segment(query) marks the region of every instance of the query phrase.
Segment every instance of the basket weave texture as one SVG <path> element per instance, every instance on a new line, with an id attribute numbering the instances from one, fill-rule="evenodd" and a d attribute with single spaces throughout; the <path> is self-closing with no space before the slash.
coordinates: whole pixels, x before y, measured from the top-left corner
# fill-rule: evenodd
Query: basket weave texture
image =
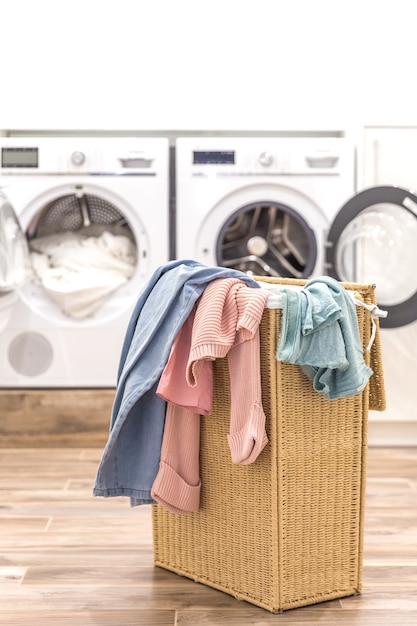
<path id="1" fill-rule="evenodd" d="M 312 385 L 298 366 L 277 361 L 275 357 L 280 329 L 281 311 L 266 309 L 260 324 L 262 399 L 266 416 L 269 442 L 257 460 L 252 465 L 235 465 L 231 462 L 227 439 L 230 416 L 230 394 L 227 361 L 221 358 L 214 363 L 214 397 L 212 415 L 201 417 L 200 468 L 202 487 L 200 511 L 176 516 L 158 505 L 153 506 L 154 561 L 156 565 L 220 590 L 275 613 L 294 608 L 359 593 L 362 585 L 363 532 L 368 408 L 383 409 L 385 402 L 379 328 L 371 352 L 366 358 L 375 372 L 364 392 L 357 396 L 330 401 L 313 390 Z M 362 344 L 367 346 L 371 331 L 370 313 L 361 307 L 356 307 Z M 374 286 L 342 283 L 346 288 L 355 291 L 366 303 L 375 303 Z M 268 279 L 279 284 L 305 284 L 291 279 Z"/>

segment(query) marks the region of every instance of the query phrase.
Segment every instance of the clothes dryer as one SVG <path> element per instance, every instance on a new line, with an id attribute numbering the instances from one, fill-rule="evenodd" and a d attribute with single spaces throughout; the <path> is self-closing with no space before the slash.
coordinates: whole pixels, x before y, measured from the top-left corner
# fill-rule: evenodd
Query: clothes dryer
<path id="1" fill-rule="evenodd" d="M 190 257 L 209 264 L 229 266 L 253 274 L 302 278 L 324 273 L 326 237 L 331 223 L 342 204 L 353 195 L 355 175 L 354 148 L 344 136 L 331 137 L 281 137 L 271 138 L 239 137 L 179 138 L 176 143 L 177 243 L 176 254 L 178 258 Z"/>
<path id="2" fill-rule="evenodd" d="M 1 163 L 0 235 L 2 242 L 0 273 L 0 387 L 115 387 L 120 351 L 130 315 L 139 293 L 157 266 L 169 261 L 169 148 L 167 138 L 14 137 L 0 139 Z"/>
<path id="3" fill-rule="evenodd" d="M 355 189 L 355 145 L 344 136 L 335 137 L 223 138 L 178 138 L 176 151 L 177 193 L 177 258 L 191 257 L 206 263 L 232 267 L 251 274 L 303 278 L 328 274 L 340 280 L 377 283 L 379 305 L 387 310 L 389 316 L 381 319 L 381 326 L 396 327 L 413 322 L 417 316 L 417 299 L 414 267 L 416 258 L 417 198 L 411 190 L 381 183 L 380 179 L 373 179 L 376 184 L 357 193 Z"/>

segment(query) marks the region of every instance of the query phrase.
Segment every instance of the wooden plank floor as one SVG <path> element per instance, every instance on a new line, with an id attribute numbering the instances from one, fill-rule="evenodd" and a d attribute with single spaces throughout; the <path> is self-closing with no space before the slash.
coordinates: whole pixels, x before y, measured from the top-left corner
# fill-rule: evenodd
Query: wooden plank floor
<path id="1" fill-rule="evenodd" d="M 128 500 L 92 498 L 92 486 L 101 452 L 100 448 L 15 449 L 3 447 L 0 451 L 0 624 L 10 626 L 74 625 L 79 626 L 200 626 L 204 625 L 241 626 L 265 626 L 273 624 L 345 626 L 417 624 L 417 448 L 369 449 L 363 588 L 361 595 L 286 612 L 275 615 L 217 591 L 153 566 L 150 507 L 130 508 Z"/>

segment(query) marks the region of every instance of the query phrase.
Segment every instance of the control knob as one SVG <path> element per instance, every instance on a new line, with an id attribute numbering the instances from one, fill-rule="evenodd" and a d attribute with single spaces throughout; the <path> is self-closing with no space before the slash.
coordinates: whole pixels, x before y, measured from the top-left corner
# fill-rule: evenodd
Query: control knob
<path id="1" fill-rule="evenodd" d="M 85 161 L 86 158 L 84 153 L 80 151 L 74 151 L 71 156 L 71 160 L 73 164 L 78 166 L 82 165 Z"/>
<path id="2" fill-rule="evenodd" d="M 262 152 L 259 157 L 259 161 L 261 165 L 268 166 L 272 164 L 273 162 L 273 156 L 270 152 L 264 151 L 266 152 Z"/>

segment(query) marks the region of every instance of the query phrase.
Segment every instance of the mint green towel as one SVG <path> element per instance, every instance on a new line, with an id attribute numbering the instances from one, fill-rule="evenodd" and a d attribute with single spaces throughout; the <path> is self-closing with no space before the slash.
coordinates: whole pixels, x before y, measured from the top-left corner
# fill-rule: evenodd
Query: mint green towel
<path id="1" fill-rule="evenodd" d="M 362 392 L 373 372 L 365 363 L 354 302 L 340 283 L 331 277 L 323 276 L 309 281 L 302 290 L 293 290 L 289 288 L 283 288 L 283 308 L 281 333 L 276 356 L 278 360 L 300 365 L 308 377 L 312 380 L 314 389 L 330 399 L 356 395 Z"/>

